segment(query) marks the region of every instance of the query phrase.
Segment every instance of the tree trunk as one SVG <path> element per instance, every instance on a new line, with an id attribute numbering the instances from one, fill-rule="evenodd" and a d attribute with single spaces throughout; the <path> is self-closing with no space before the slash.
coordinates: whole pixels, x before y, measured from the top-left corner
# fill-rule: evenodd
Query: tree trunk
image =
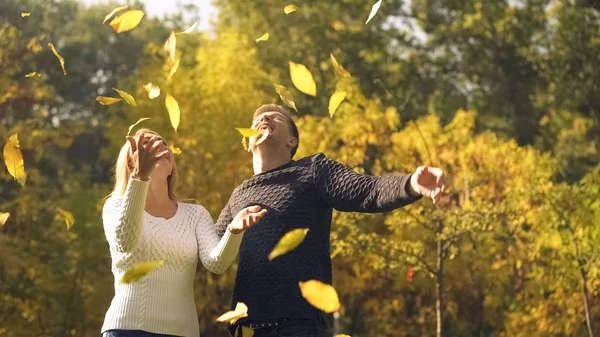
<path id="1" fill-rule="evenodd" d="M 594 337 L 592 326 L 591 314 L 590 312 L 589 297 L 587 285 L 587 274 L 583 268 L 580 268 L 583 282 L 583 290 L 584 304 L 586 320 L 588 331 L 588 333 L 590 337 Z"/>
<path id="2" fill-rule="evenodd" d="M 436 283 L 436 324 L 437 322 L 436 335 L 438 337 L 444 337 L 443 324 L 443 309 L 444 305 L 443 290 L 443 265 L 444 261 L 443 250 L 443 240 L 439 240 L 437 243 L 437 259 L 436 264 L 437 268 Z M 442 228 L 442 226 L 439 227 Z"/>

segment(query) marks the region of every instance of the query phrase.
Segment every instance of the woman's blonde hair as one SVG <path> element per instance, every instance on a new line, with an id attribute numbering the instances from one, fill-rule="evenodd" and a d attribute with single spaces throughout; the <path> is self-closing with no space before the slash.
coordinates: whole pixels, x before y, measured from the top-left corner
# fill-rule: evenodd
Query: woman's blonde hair
<path id="1" fill-rule="evenodd" d="M 110 196 L 120 197 L 124 195 L 132 172 L 129 163 L 133 154 L 130 142 L 126 140 L 120 151 L 115 167 L 115 186 Z M 171 174 L 167 177 L 169 198 L 173 200 L 178 200 L 175 193 L 178 176 L 175 160 L 173 160 L 173 168 Z M 159 134 L 149 129 L 144 128 L 137 131 L 134 137 L 137 139 L 142 133 L 147 134 L 160 136 Z"/>

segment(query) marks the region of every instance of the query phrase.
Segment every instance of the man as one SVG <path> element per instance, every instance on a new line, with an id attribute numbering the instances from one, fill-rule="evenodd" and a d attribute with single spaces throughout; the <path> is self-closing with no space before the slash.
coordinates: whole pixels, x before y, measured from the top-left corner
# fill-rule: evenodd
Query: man
<path id="1" fill-rule="evenodd" d="M 296 125 L 285 108 L 274 104 L 260 106 L 254 114 L 252 128 L 260 130 L 261 134 L 250 139 L 249 149 L 253 154 L 254 177 L 245 181 L 234 190 L 227 205 L 216 222 L 220 233 L 224 233 L 226 227 L 240 210 L 250 205 L 258 205 L 267 210 L 259 225 L 246 231 L 239 252 L 239 262 L 232 304 L 243 301 L 248 307 L 248 317 L 237 322 L 230 331 L 233 335 L 241 331 L 240 325 L 254 329 L 254 337 L 289 336 L 326 336 L 327 324 L 326 315 L 311 305 L 302 297 L 298 282 L 314 279 L 332 285 L 332 271 L 330 255 L 330 232 L 333 209 L 351 212 L 384 212 L 393 210 L 416 201 L 423 195 L 432 198 L 436 203 L 445 187 L 444 174 L 437 168 L 419 167 L 413 175 L 389 175 L 375 177 L 358 174 L 337 162 L 319 154 L 296 161 L 292 160 L 299 144 L 299 135 Z M 306 238 L 295 250 L 269 261 L 268 255 L 285 233 L 297 228 L 309 228 Z"/>

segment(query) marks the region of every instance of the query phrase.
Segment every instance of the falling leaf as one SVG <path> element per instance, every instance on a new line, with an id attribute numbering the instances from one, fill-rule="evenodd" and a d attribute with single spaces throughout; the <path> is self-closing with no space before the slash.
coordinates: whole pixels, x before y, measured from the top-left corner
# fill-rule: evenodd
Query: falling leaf
<path id="1" fill-rule="evenodd" d="M 107 21 L 115 14 L 120 11 L 128 8 L 130 6 L 125 5 L 125 6 L 118 7 L 112 10 L 109 14 L 105 16 L 103 23 L 103 25 Z"/>
<path id="2" fill-rule="evenodd" d="M 143 86 L 143 88 L 147 91 L 149 98 L 150 99 L 154 99 L 160 96 L 160 89 L 157 85 L 153 85 L 151 82 Z"/>
<path id="3" fill-rule="evenodd" d="M 217 322 L 229 322 L 230 324 L 234 324 L 237 320 L 241 318 L 248 317 L 248 307 L 242 302 L 238 302 L 236 305 L 235 309 L 227 312 L 222 315 L 218 318 L 217 317 Z"/>
<path id="4" fill-rule="evenodd" d="M 292 94 L 288 89 L 281 85 L 275 84 L 274 86 L 276 91 L 279 95 L 282 101 L 288 106 L 292 108 L 296 111 L 298 111 L 295 104 L 294 99 Z"/>
<path id="5" fill-rule="evenodd" d="M 337 91 L 337 89 L 331 97 L 330 97 L 328 109 L 329 111 L 330 118 L 332 118 L 336 111 L 339 106 L 345 98 L 347 94 L 346 91 Z"/>
<path id="6" fill-rule="evenodd" d="M 31 14 L 32 13 L 26 12 L 22 12 L 21 15 L 23 17 L 29 17 Z"/>
<path id="7" fill-rule="evenodd" d="M 167 40 L 164 45 L 164 49 L 166 53 L 167 52 L 169 56 L 169 59 L 172 63 L 175 59 L 176 51 L 176 36 L 174 32 L 173 31 Z"/>
<path id="8" fill-rule="evenodd" d="M 321 282 L 317 280 L 311 280 L 304 282 L 299 282 L 300 289 L 304 298 L 313 306 L 327 313 L 331 313 L 339 310 L 340 305 L 338 295 L 335 289 L 330 285 Z"/>
<path id="9" fill-rule="evenodd" d="M 246 137 L 242 137 L 242 141 L 241 142 L 243 146 L 244 150 L 248 151 L 248 146 L 246 141 Z"/>
<path id="10" fill-rule="evenodd" d="M 366 22 L 365 21 L 365 25 L 373 18 L 378 11 L 380 6 L 381 6 L 382 0 L 379 0 L 373 5 L 369 16 Z"/>
<path id="11" fill-rule="evenodd" d="M 142 10 L 130 10 L 115 18 L 110 22 L 110 26 L 116 31 L 114 32 L 120 33 L 128 31 L 133 29 L 138 26 L 145 14 Z"/>
<path id="12" fill-rule="evenodd" d="M 114 88 L 111 88 L 114 90 L 129 104 L 135 107 L 137 107 L 137 104 L 133 96 L 126 92 L 125 91 Z"/>
<path id="13" fill-rule="evenodd" d="M 172 153 L 176 155 L 178 155 L 182 153 L 182 150 L 181 149 L 177 147 L 172 144 L 170 144 L 170 148 Z"/>
<path id="14" fill-rule="evenodd" d="M 66 76 L 65 62 L 64 59 L 58 52 L 52 43 L 48 43 L 48 45 L 54 54 L 58 59 L 61 65 L 63 72 L 64 75 Z"/>
<path id="15" fill-rule="evenodd" d="M 162 261 L 145 262 L 137 264 L 129 268 L 125 273 L 121 279 L 120 283 L 126 284 L 133 283 L 138 281 L 152 271 L 164 264 L 164 261 L 160 260 Z"/>
<path id="16" fill-rule="evenodd" d="M 169 114 L 170 120 L 173 127 L 176 132 L 180 122 L 180 111 L 179 106 L 176 100 L 169 94 L 167 94 L 165 101 L 165 103 L 167 110 Z"/>
<path id="17" fill-rule="evenodd" d="M 193 32 L 196 27 L 198 23 L 198 21 L 197 21 L 195 22 L 194 23 L 194 24 L 181 33 L 185 34 L 189 34 Z"/>
<path id="18" fill-rule="evenodd" d="M 176 72 L 179 66 L 180 60 L 180 58 L 178 58 L 173 64 L 171 68 L 169 76 L 167 80 L 168 81 L 170 81 L 172 77 Z"/>
<path id="19" fill-rule="evenodd" d="M 350 335 L 344 334 L 339 334 L 334 337 L 352 337 Z"/>
<path id="20" fill-rule="evenodd" d="M 254 145 L 257 146 L 261 144 L 268 138 L 269 134 L 270 134 L 268 130 L 264 131 L 263 131 L 260 138 L 259 138 L 255 141 Z"/>
<path id="21" fill-rule="evenodd" d="M 343 77 L 347 78 L 351 77 L 351 75 L 343 66 L 339 64 L 333 54 L 330 54 L 331 60 L 334 68 L 339 75 Z"/>
<path id="22" fill-rule="evenodd" d="M 242 336 L 245 337 L 253 337 L 254 335 L 254 330 L 251 328 L 246 326 L 242 326 Z"/>
<path id="23" fill-rule="evenodd" d="M 294 5 L 287 5 L 286 7 L 285 5 L 284 11 L 286 15 L 296 11 L 298 10 L 298 7 Z"/>
<path id="24" fill-rule="evenodd" d="M 316 85 L 314 81 L 313 77 L 309 70 L 302 64 L 297 64 L 289 60 L 290 74 L 291 78 L 294 85 L 298 90 L 308 95 L 316 96 Z"/>
<path id="25" fill-rule="evenodd" d="M 141 118 L 133 124 L 129 126 L 128 133 L 127 135 L 130 135 L 131 131 L 140 123 L 147 120 L 151 119 L 152 118 L 145 117 L 143 118 Z"/>
<path id="26" fill-rule="evenodd" d="M 20 148 L 20 144 L 17 133 L 9 137 L 5 145 L 3 154 L 6 166 L 11 176 L 23 186 L 26 181 L 26 174 L 24 168 L 24 162 L 22 154 Z"/>
<path id="27" fill-rule="evenodd" d="M 10 213 L 4 213 L 0 212 L 0 227 L 5 225 L 10 215 Z"/>
<path id="28" fill-rule="evenodd" d="M 408 268 L 407 277 L 408 282 L 412 282 L 414 274 L 414 269 L 412 266 Z"/>
<path id="29" fill-rule="evenodd" d="M 256 44 L 257 43 L 261 41 L 266 41 L 268 40 L 270 35 L 269 34 L 268 32 L 264 34 L 260 37 L 256 39 L 255 40 Z"/>
<path id="30" fill-rule="evenodd" d="M 303 242 L 310 228 L 299 228 L 290 231 L 283 236 L 279 241 L 275 247 L 271 252 L 268 257 L 269 261 L 273 260 L 274 258 L 289 252 L 294 249 Z"/>
<path id="31" fill-rule="evenodd" d="M 236 128 L 240 134 L 244 137 L 248 138 L 253 137 L 259 134 L 260 134 L 261 131 L 259 130 L 248 128 Z"/>
<path id="32" fill-rule="evenodd" d="M 100 104 L 105 105 L 110 105 L 118 102 L 122 100 L 121 98 L 108 97 L 104 96 L 97 96 L 96 99 Z"/>
<path id="33" fill-rule="evenodd" d="M 57 208 L 58 216 L 57 214 L 58 217 L 63 219 L 65 222 L 67 230 L 68 230 L 71 228 L 75 221 L 73 216 L 72 213 L 61 208 Z"/>
<path id="34" fill-rule="evenodd" d="M 38 73 L 36 72 L 32 72 L 26 75 L 24 76 L 28 78 L 31 77 L 38 77 L 42 76 Z"/>

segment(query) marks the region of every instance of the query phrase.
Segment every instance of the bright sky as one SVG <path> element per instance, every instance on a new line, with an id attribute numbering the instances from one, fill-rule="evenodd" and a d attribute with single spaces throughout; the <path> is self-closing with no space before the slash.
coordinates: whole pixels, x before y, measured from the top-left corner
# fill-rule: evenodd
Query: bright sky
<path id="1" fill-rule="evenodd" d="M 183 1 L 177 0 L 178 1 L 164 0 L 140 0 L 145 6 L 147 15 L 152 16 L 162 17 L 166 14 L 176 12 L 178 3 L 193 3 L 199 8 L 200 20 L 196 29 L 197 30 L 205 31 L 210 29 L 210 20 L 216 21 L 217 15 L 218 13 L 216 8 L 212 4 L 212 0 L 187 0 Z M 79 0 L 79 2 L 87 4 L 96 4 L 108 2 L 107 0 Z M 127 4 L 127 0 L 122 0 L 117 3 Z"/>

